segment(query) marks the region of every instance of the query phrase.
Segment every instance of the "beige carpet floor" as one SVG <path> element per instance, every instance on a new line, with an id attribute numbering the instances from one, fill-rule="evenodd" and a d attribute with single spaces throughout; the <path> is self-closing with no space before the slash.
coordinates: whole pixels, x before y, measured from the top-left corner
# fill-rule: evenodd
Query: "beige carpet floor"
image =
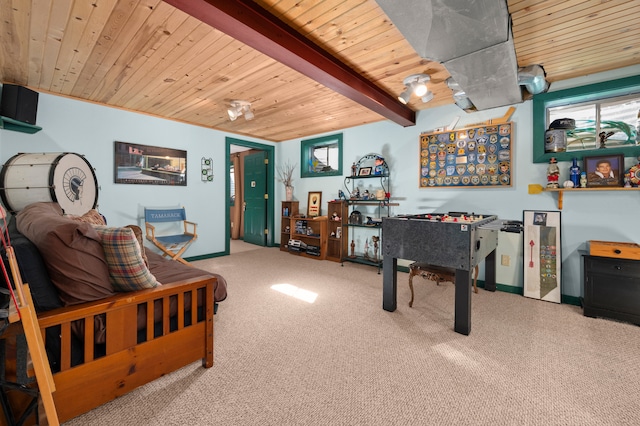
<path id="1" fill-rule="evenodd" d="M 416 278 L 416 302 L 409 308 L 408 273 L 398 273 L 398 309 L 392 313 L 382 310 L 382 276 L 372 267 L 350 263 L 344 264 L 301 258 L 270 247 L 193 263 L 197 266 L 221 273 L 228 279 L 229 298 L 221 303 L 215 319 L 215 366 L 204 370 L 198 361 L 66 423 L 72 425 L 544 425 L 640 425 L 640 326 L 583 316 L 580 307 L 542 302 L 503 292 L 490 293 L 482 289 L 472 296 L 472 331 L 468 337 L 453 332 L 453 283 L 440 284 Z"/>
<path id="2" fill-rule="evenodd" d="M 242 252 L 256 250 L 264 247 L 257 245 L 248 243 L 238 239 L 236 240 L 230 239 L 230 251 L 231 255 L 240 253 Z"/>

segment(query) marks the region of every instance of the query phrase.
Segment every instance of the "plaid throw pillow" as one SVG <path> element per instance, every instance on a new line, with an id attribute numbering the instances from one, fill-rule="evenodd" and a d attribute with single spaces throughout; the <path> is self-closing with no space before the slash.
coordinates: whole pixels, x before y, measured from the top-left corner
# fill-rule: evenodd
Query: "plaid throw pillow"
<path id="1" fill-rule="evenodd" d="M 141 251 L 142 258 L 144 262 L 147 267 L 149 266 L 148 260 L 146 255 L 145 250 L 142 231 L 140 227 L 136 225 L 127 225 L 126 228 L 128 228 L 132 229 L 140 247 Z"/>
<path id="2" fill-rule="evenodd" d="M 147 268 L 141 254 L 141 249 L 132 229 L 128 228 L 119 228 L 103 226 L 94 226 L 94 228 L 101 238 L 101 241 L 107 263 L 111 282 L 116 291 L 127 292 L 156 287 L 158 283 L 156 279 Z"/>

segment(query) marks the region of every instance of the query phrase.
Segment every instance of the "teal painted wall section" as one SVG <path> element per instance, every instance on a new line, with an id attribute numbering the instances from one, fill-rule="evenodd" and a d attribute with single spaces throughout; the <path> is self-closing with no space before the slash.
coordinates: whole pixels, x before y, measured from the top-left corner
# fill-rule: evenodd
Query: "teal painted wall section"
<path id="1" fill-rule="evenodd" d="M 497 188 L 419 188 L 419 133 L 446 126 L 459 117 L 457 128 L 504 116 L 508 106 L 468 114 L 453 105 L 425 110 L 418 113 L 416 126 L 404 128 L 387 121 L 343 130 L 344 141 L 343 168 L 348 174 L 350 165 L 366 154 L 373 152 L 383 154 L 390 168 L 392 201 L 400 204 L 392 209 L 392 214 L 402 214 L 459 211 L 494 214 L 501 219 L 522 220 L 523 210 L 557 211 L 556 196 L 548 193 L 528 195 L 528 185 L 532 183 L 546 184 L 546 164 L 533 164 L 533 143 L 545 143 L 533 140 L 532 101 L 514 105 L 517 109 L 511 118 L 515 128 L 514 146 L 512 152 L 513 181 L 511 187 Z M 640 192 L 611 192 L 567 193 L 564 197 L 564 206 L 561 214 L 562 286 L 563 303 L 576 304 L 582 295 L 580 250 L 585 248 L 586 240 L 597 240 L 640 242 L 640 227 L 636 226 L 634 212 L 640 208 Z M 298 173 L 294 192 L 302 211 L 306 206 L 306 198 L 309 191 L 323 190 L 323 211 L 326 212 L 326 202 L 337 197 L 338 189 L 344 189 L 342 177 L 300 178 Z M 554 90 L 640 74 L 640 65 L 612 72 L 599 74 L 551 86 Z M 278 144 L 279 160 L 297 162 L 299 158 L 299 139 Z M 570 162 L 560 162 L 561 181 L 568 179 Z M 517 282 L 501 284 L 522 288 L 522 273 Z M 284 199 L 284 186 L 277 185 L 279 200 Z M 637 163 L 638 159 L 626 158 L 626 168 Z M 484 269 L 481 263 L 480 278 L 484 278 Z"/>
<path id="2" fill-rule="evenodd" d="M 137 224 L 143 227 L 143 207 L 185 206 L 188 219 L 197 223 L 198 240 L 184 254 L 188 258 L 225 252 L 225 229 L 227 222 L 225 191 L 227 179 L 225 153 L 225 133 L 205 128 L 46 94 L 40 94 L 38 107 L 37 124 L 44 130 L 32 135 L 1 130 L 0 160 L 3 164 L 16 153 L 57 152 L 72 152 L 84 155 L 95 170 L 99 187 L 98 208 L 107 217 L 109 225 L 122 226 L 129 224 Z M 187 150 L 187 186 L 158 186 L 114 183 L 114 141 L 120 141 Z M 213 159 L 213 182 L 202 182 L 201 177 L 201 157 Z M 242 138 L 251 142 L 256 139 Z M 265 144 L 274 145 L 269 142 L 259 141 Z"/>
<path id="3" fill-rule="evenodd" d="M 140 223 L 144 206 L 185 206 L 190 219 L 198 223 L 199 240 L 187 251 L 187 258 L 207 257 L 225 252 L 225 229 L 228 221 L 225 205 L 226 166 L 225 137 L 235 135 L 47 94 L 40 94 L 37 124 L 44 129 L 33 135 L 0 130 L 0 160 L 3 164 L 13 155 L 20 152 L 74 152 L 85 155 L 95 169 L 99 184 L 99 207 L 112 226 Z M 500 218 L 522 220 L 522 210 L 557 210 L 556 197 L 550 194 L 528 195 L 529 183 L 546 184 L 546 164 L 533 164 L 532 144 L 545 142 L 532 140 L 532 104 L 528 101 L 517 105 L 511 121 L 515 123 L 515 132 L 512 164 L 514 171 L 512 186 L 503 188 L 419 188 L 419 135 L 423 132 L 446 126 L 459 117 L 458 128 L 503 116 L 508 106 L 469 114 L 452 105 L 425 110 L 418 113 L 416 126 L 404 128 L 387 121 L 341 130 L 343 134 L 343 170 L 349 174 L 351 163 L 371 152 L 383 154 L 390 168 L 392 200 L 400 205 L 392 208 L 392 214 L 452 211 L 465 211 L 496 215 Z M 610 192 L 565 194 L 562 216 L 562 284 L 563 302 L 574 303 L 581 295 L 580 250 L 590 240 L 625 241 L 640 242 L 640 227 L 636 226 L 634 212 L 640 210 L 640 193 Z M 188 151 L 188 187 L 183 187 L 113 184 L 113 144 L 115 140 L 182 149 Z M 300 178 L 300 139 L 276 143 L 238 136 L 238 139 L 275 146 L 275 166 L 288 161 L 298 165 L 294 177 L 294 197 L 300 201 L 301 212 L 306 209 L 308 191 L 322 191 L 322 212 L 326 214 L 328 201 L 338 197 L 338 190 L 345 190 L 343 177 Z M 640 65 L 612 72 L 600 74 L 551 86 L 553 90 L 640 74 Z M 202 157 L 213 158 L 214 181 L 209 183 L 200 181 L 200 161 Z M 280 203 L 285 197 L 285 187 L 276 181 L 274 199 L 276 218 L 280 213 Z M 567 179 L 570 162 L 560 163 L 562 180 Z M 501 283 L 511 287 L 522 287 L 521 282 Z M 279 237 L 279 220 L 275 220 L 275 232 Z M 627 157 L 627 167 L 638 161 Z M 480 279 L 485 277 L 481 264 Z M 261 118 L 257 109 L 255 121 Z M 307 139 L 324 135 L 311 135 Z"/>

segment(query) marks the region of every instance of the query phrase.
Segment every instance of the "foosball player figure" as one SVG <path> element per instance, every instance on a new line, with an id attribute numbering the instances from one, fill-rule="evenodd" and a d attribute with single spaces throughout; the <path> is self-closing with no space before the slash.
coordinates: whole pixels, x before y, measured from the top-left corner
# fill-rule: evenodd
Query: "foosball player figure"
<path id="1" fill-rule="evenodd" d="M 559 188 L 559 176 L 560 172 L 557 164 L 557 160 L 555 158 L 551 158 L 550 163 L 547 169 L 547 188 Z"/>

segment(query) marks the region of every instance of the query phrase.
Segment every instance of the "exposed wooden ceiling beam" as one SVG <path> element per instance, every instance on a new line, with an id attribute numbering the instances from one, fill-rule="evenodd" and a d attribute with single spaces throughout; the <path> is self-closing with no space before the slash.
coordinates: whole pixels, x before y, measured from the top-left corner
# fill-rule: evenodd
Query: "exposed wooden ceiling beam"
<path id="1" fill-rule="evenodd" d="M 385 117 L 403 126 L 415 125 L 415 112 L 349 67 L 275 17 L 252 0 L 164 0 L 164 1 L 220 31 L 284 64 L 342 95 Z"/>

